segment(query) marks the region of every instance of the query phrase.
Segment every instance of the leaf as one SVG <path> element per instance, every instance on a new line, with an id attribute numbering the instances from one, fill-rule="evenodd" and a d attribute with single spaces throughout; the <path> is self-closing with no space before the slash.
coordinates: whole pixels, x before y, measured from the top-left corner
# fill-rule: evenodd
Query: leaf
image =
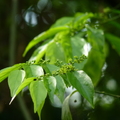
<path id="1" fill-rule="evenodd" d="M 94 49 L 98 50 L 103 53 L 103 49 L 105 44 L 104 34 L 102 30 L 98 29 L 94 29 L 87 25 L 86 28 L 87 28 L 88 38 L 88 42 L 90 42 L 90 43 Z"/>
<path id="2" fill-rule="evenodd" d="M 85 33 L 79 33 L 71 37 L 71 41 L 72 51 L 73 56 L 82 56 L 83 54 L 87 55 L 88 50 L 87 52 L 85 47 L 87 44 L 87 43 L 84 38 L 82 38 L 84 34 Z M 77 69 L 82 69 L 84 66 L 87 60 L 84 60 L 83 62 L 79 64 L 77 63 L 74 64 Z"/>
<path id="3" fill-rule="evenodd" d="M 40 105 L 37 111 L 39 117 L 41 120 L 41 115 L 40 117 L 41 113 L 41 112 L 45 102 L 45 99 Z"/>
<path id="4" fill-rule="evenodd" d="M 54 95 L 56 88 L 56 81 L 55 77 L 51 76 L 47 77 L 45 77 L 44 80 L 45 87 L 47 88 L 48 94 L 50 99 L 53 104 L 54 102 Z"/>
<path id="5" fill-rule="evenodd" d="M 92 13 L 76 13 L 74 19 L 74 28 L 80 29 L 83 28 L 87 21 L 89 19 L 95 15 Z"/>
<path id="6" fill-rule="evenodd" d="M 10 102 L 11 105 L 12 102 L 15 98 L 20 92 L 22 90 L 27 86 L 35 79 L 37 78 L 34 77 L 30 77 L 32 78 L 28 78 L 23 81 L 18 88 L 15 93 Z"/>
<path id="7" fill-rule="evenodd" d="M 23 67 L 26 73 L 26 78 L 33 77 L 37 77 L 45 74 L 44 73 L 44 72 L 41 66 L 37 65 L 27 65 L 23 66 Z"/>
<path id="8" fill-rule="evenodd" d="M 85 52 L 84 45 L 87 44 L 87 43 L 84 38 L 82 38 L 84 34 L 85 33 L 79 33 L 75 35 L 71 37 L 71 38 L 72 52 L 73 56 L 83 56 L 81 55 L 85 54 Z"/>
<path id="9" fill-rule="evenodd" d="M 120 27 L 120 23 L 115 21 L 109 21 L 110 26 L 115 27 L 116 30 L 116 27 L 119 31 Z"/>
<path id="10" fill-rule="evenodd" d="M 120 14 L 120 10 L 114 9 L 112 9 L 112 12 Z"/>
<path id="11" fill-rule="evenodd" d="M 62 77 L 58 75 L 56 76 L 55 76 L 57 84 L 56 85 L 56 89 L 55 93 L 58 97 L 60 99 L 61 103 L 63 103 L 64 97 L 66 86 Z"/>
<path id="12" fill-rule="evenodd" d="M 21 70 L 15 70 L 11 72 L 8 77 L 8 83 L 10 90 L 11 96 L 12 98 L 15 94 L 19 86 L 20 86 L 23 81 L 25 77 L 25 71 Z"/>
<path id="13" fill-rule="evenodd" d="M 103 53 L 100 52 L 95 50 L 95 49 L 92 48 L 90 52 L 89 51 L 89 55 L 87 61 L 87 62 L 84 67 L 83 69 L 90 77 L 91 78 L 94 85 L 95 87 L 97 85 L 100 79 L 102 71 L 103 66 L 105 62 L 106 54 L 106 51 L 104 50 L 105 52 Z M 105 49 L 107 48 L 103 48 Z"/>
<path id="14" fill-rule="evenodd" d="M 104 64 L 106 57 L 107 53 L 106 55 L 106 47 L 105 42 L 104 35 L 103 31 L 98 29 L 94 29 L 89 26 L 87 26 L 87 28 L 88 38 L 87 38 L 89 43 L 91 44 L 91 49 L 88 56 L 87 62 L 84 67 L 85 68 L 83 68 L 86 73 L 90 76 L 92 80 L 94 85 L 96 86 L 98 83 L 100 79 L 101 75 L 102 68 Z"/>
<path id="15" fill-rule="evenodd" d="M 62 27 L 60 27 L 52 28 L 48 30 L 47 31 L 40 34 L 31 41 L 26 48 L 23 54 L 24 57 L 28 51 L 34 46 L 40 42 L 53 36 L 58 32 L 70 29 L 66 26 Z"/>
<path id="16" fill-rule="evenodd" d="M 108 33 L 106 34 L 105 35 L 105 36 L 107 39 L 111 44 L 111 45 L 118 53 L 120 56 L 120 38 L 112 34 Z"/>
<path id="17" fill-rule="evenodd" d="M 32 100 L 34 104 L 34 112 L 39 112 L 39 116 L 40 115 L 43 105 L 44 102 L 47 96 L 47 91 L 44 85 L 43 81 L 35 81 L 31 82 L 29 89 L 30 90 L 30 94 L 32 98 Z"/>
<path id="18" fill-rule="evenodd" d="M 69 100 L 71 96 L 71 94 L 68 96 L 67 96 L 63 103 L 62 108 L 62 120 L 72 120 L 72 117 L 71 112 L 69 106 Z"/>
<path id="19" fill-rule="evenodd" d="M 72 48 L 70 39 L 70 35 L 69 31 L 64 32 L 58 33 L 60 34 L 58 39 L 60 39 L 59 43 L 61 43 L 64 53 L 65 57 L 65 62 L 68 62 L 69 59 L 73 58 L 72 52 Z"/>
<path id="20" fill-rule="evenodd" d="M 52 73 L 60 69 L 60 68 L 55 65 L 51 64 L 47 64 L 43 65 L 43 67 L 46 72 L 46 73 L 50 73 L 52 76 Z"/>
<path id="21" fill-rule="evenodd" d="M 63 17 L 59 19 L 50 27 L 52 28 L 62 26 L 68 25 L 73 21 L 73 17 Z"/>
<path id="22" fill-rule="evenodd" d="M 11 71 L 21 68 L 22 64 L 17 64 L 11 67 L 8 67 L 1 70 L 0 71 L 0 82 L 1 82 L 6 78 L 7 78 Z"/>
<path id="23" fill-rule="evenodd" d="M 65 58 L 64 51 L 61 44 L 58 42 L 54 42 L 48 46 L 45 56 L 45 59 L 50 59 L 50 63 L 52 64 L 56 62 L 57 59 L 64 61 L 65 61 Z"/>
<path id="24" fill-rule="evenodd" d="M 93 102 L 94 92 L 94 87 L 90 77 L 83 71 L 82 70 L 80 71 L 71 72 L 67 73 L 67 76 L 72 86 L 78 90 L 78 93 L 79 91 L 81 95 L 85 98 L 86 98 L 86 100 L 90 103 L 93 108 L 94 106 Z"/>
<path id="25" fill-rule="evenodd" d="M 42 58 L 45 53 L 48 46 L 51 42 L 50 40 L 46 42 L 35 50 L 31 57 L 29 61 L 35 60 L 35 63 L 38 63 L 41 58 Z"/>

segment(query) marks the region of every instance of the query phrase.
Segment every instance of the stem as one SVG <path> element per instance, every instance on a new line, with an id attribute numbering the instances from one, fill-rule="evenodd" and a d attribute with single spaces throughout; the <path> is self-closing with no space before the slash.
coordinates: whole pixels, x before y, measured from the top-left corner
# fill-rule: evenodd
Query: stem
<path id="1" fill-rule="evenodd" d="M 10 34 L 10 39 L 9 43 L 10 41 L 9 46 L 9 64 L 10 66 L 14 64 L 15 62 L 15 53 L 16 49 L 15 51 L 16 47 L 16 37 L 17 31 L 16 33 L 17 29 L 16 30 L 17 27 L 15 17 L 16 17 L 18 6 L 18 0 L 12 0 L 12 9 L 11 13 L 12 11 L 11 15 L 11 19 Z M 25 120 L 32 120 L 32 119 L 28 111 L 24 101 L 21 96 L 18 95 L 17 99 L 19 103 L 22 114 L 23 113 Z"/>
<path id="2" fill-rule="evenodd" d="M 120 98 L 120 95 L 110 94 L 112 93 L 107 93 L 103 91 L 95 91 L 96 93 L 101 94 L 107 95 L 110 96 L 117 98 Z"/>

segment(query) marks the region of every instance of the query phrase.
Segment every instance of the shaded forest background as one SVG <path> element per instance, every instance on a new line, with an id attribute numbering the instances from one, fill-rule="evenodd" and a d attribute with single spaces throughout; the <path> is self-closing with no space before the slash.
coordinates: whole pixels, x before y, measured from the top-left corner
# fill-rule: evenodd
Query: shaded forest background
<path id="1" fill-rule="evenodd" d="M 119 0 L 97 0 L 99 1 L 94 0 L 90 1 L 90 0 L 37 0 L 1 0 L 0 3 L 0 69 L 4 68 L 11 65 L 10 61 L 11 57 L 11 48 L 13 44 L 15 45 L 14 54 L 14 59 L 13 63 L 17 63 L 24 62 L 29 59 L 33 49 L 29 52 L 25 58 L 22 57 L 23 52 L 28 43 L 36 36 L 40 33 L 46 30 L 59 18 L 65 16 L 71 16 L 78 12 L 88 12 L 99 13 L 104 14 L 104 9 L 108 7 L 111 9 L 115 9 L 119 11 L 120 15 L 120 4 Z M 100 98 L 96 107 L 94 110 L 86 110 L 80 109 L 72 110 L 73 116 L 82 116 L 81 119 L 86 120 L 113 120 L 120 120 L 120 113 L 119 115 L 120 108 L 120 100 L 116 98 L 110 98 L 110 96 L 101 95 L 97 96 Z M 109 47 L 110 49 L 109 54 L 106 60 L 107 67 L 104 72 L 104 77 L 102 77 L 97 87 L 99 90 L 114 94 L 120 94 L 120 58 L 118 54 L 108 42 Z M 6 80 L 0 84 L 0 120 L 26 120 L 20 106 L 21 106 L 19 101 L 17 98 L 9 107 L 9 102 L 11 98 Z M 61 120 L 61 108 L 56 108 L 50 105 L 49 100 L 47 100 L 42 113 L 43 120 Z M 113 23 L 113 22 L 109 21 L 103 25 L 102 29 L 110 32 L 119 37 L 120 37 L 120 26 Z M 33 105 L 30 97 L 28 92 L 25 92 L 23 96 L 24 101 L 32 119 L 34 120 L 38 120 L 37 115 L 33 113 Z M 12 36 L 11 38 L 12 25 L 15 22 L 16 29 L 15 34 L 15 39 L 14 43 L 11 43 Z M 13 8 L 13 3 L 17 3 L 16 13 L 14 21 L 12 20 L 11 16 Z M 113 81 L 114 87 L 107 87 L 108 83 L 109 83 Z M 110 13 L 111 19 L 116 14 Z M 119 23 L 120 17 L 114 20 Z M 80 120 L 77 117 L 73 120 Z M 104 15 L 102 19 L 105 19 Z"/>

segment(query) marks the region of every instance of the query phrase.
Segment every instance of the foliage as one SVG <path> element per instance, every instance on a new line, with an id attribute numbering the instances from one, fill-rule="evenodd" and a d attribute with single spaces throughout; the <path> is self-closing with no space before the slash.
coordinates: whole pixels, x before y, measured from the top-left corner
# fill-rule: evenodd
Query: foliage
<path id="1" fill-rule="evenodd" d="M 45 102 L 46 97 L 48 95 L 52 103 L 54 103 L 54 94 L 58 97 L 63 104 L 62 109 L 62 120 L 73 120 L 69 108 L 69 100 L 72 94 L 73 94 L 77 91 L 88 101 L 94 109 L 94 88 L 98 83 L 100 79 L 103 66 L 105 64 L 105 60 L 107 55 L 107 43 L 105 37 L 109 40 L 111 44 L 113 44 L 117 52 L 120 53 L 118 44 L 120 39 L 110 33 L 104 34 L 103 30 L 95 26 L 93 26 L 92 19 L 96 19 L 97 15 L 92 13 L 77 13 L 72 17 L 64 17 L 59 19 L 46 31 L 42 33 L 37 36 L 29 43 L 24 52 L 23 56 L 25 56 L 29 50 L 39 44 L 39 46 L 33 53 L 30 59 L 25 63 L 17 64 L 11 67 L 6 68 L 0 71 L 0 82 L 1 82 L 8 77 L 8 83 L 10 90 L 11 96 L 12 98 L 10 104 L 14 99 L 24 88 L 28 87 L 32 99 L 34 104 L 34 112 L 37 112 L 40 118 L 41 111 Z M 67 97 L 64 98 L 66 88 L 71 86 L 77 89 Z M 91 50 L 86 51 L 86 47 Z"/>

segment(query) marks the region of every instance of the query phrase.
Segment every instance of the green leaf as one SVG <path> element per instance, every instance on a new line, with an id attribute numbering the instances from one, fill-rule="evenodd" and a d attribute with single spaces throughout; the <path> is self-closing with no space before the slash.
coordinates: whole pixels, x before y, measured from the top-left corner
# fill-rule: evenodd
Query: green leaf
<path id="1" fill-rule="evenodd" d="M 34 104 L 34 112 L 39 112 L 40 115 L 43 105 L 43 104 L 47 96 L 47 91 L 44 85 L 43 81 L 34 81 L 32 82 L 31 83 L 29 89 L 30 90 L 30 94 L 32 98 L 32 100 Z"/>
<path id="2" fill-rule="evenodd" d="M 120 29 L 120 23 L 115 21 L 109 21 L 110 26 L 115 27 L 116 30 L 116 27 L 119 31 Z"/>
<path id="3" fill-rule="evenodd" d="M 105 52 L 102 53 L 98 51 L 93 48 L 92 48 L 90 52 L 89 51 L 89 55 L 87 61 L 87 62 L 84 67 L 83 70 L 84 68 L 84 70 L 90 77 L 91 78 L 94 85 L 95 87 L 97 85 L 100 79 L 102 73 L 102 69 L 105 62 L 106 54 Z M 105 47 L 104 49 L 106 49 Z"/>
<path id="4" fill-rule="evenodd" d="M 89 19 L 95 15 L 92 13 L 76 13 L 74 19 L 74 28 L 80 29 L 83 28 L 87 21 Z"/>
<path id="5" fill-rule="evenodd" d="M 63 32 L 59 33 L 59 38 L 57 39 L 60 39 L 59 43 L 61 43 L 64 53 L 65 57 L 65 61 L 68 62 L 69 59 L 73 57 L 72 52 L 72 48 L 70 39 L 70 35 L 69 31 L 65 31 L 67 32 Z"/>
<path id="6" fill-rule="evenodd" d="M 10 105 L 11 103 L 20 92 L 27 86 L 34 80 L 37 78 L 34 77 L 30 77 L 32 78 L 28 78 L 23 81 L 18 88 L 15 93 L 10 102 Z"/>
<path id="7" fill-rule="evenodd" d="M 88 56 L 87 62 L 84 67 L 84 71 L 90 76 L 92 80 L 94 85 L 96 86 L 100 79 L 101 75 L 102 68 L 104 64 L 107 53 L 106 55 L 106 47 L 105 43 L 104 34 L 102 30 L 91 28 L 90 26 L 86 26 L 87 28 L 88 38 L 87 38 L 89 43 L 91 44 L 91 49 Z"/>
<path id="8" fill-rule="evenodd" d="M 88 38 L 88 42 L 90 42 L 90 43 L 95 50 L 98 50 L 103 53 L 103 51 L 105 43 L 104 34 L 102 30 L 98 29 L 94 29 L 87 25 L 86 28 L 87 28 Z"/>
<path id="9" fill-rule="evenodd" d="M 47 64 L 43 65 L 43 67 L 46 72 L 46 73 L 50 73 L 52 76 L 52 73 L 60 69 L 60 68 L 55 65 L 51 64 Z"/>
<path id="10" fill-rule="evenodd" d="M 47 88 L 48 94 L 50 99 L 53 104 L 54 102 L 54 95 L 56 88 L 56 81 L 55 77 L 51 76 L 47 77 L 45 77 L 44 80 L 45 87 Z"/>
<path id="11" fill-rule="evenodd" d="M 23 81 L 25 77 L 25 71 L 21 70 L 15 70 L 11 72 L 8 77 L 8 83 L 10 90 L 10 91 L 12 98 L 14 96 L 18 88 L 21 84 Z"/>
<path id="12" fill-rule="evenodd" d="M 62 108 L 62 120 L 72 120 L 72 117 L 69 105 L 69 100 L 71 96 L 71 94 L 68 96 L 67 96 L 63 103 Z"/>
<path id="13" fill-rule="evenodd" d="M 120 14 L 120 10 L 116 9 L 112 9 L 111 11 L 115 13 L 116 13 Z"/>
<path id="14" fill-rule="evenodd" d="M 67 73 L 67 76 L 72 86 L 78 90 L 78 93 L 79 91 L 81 95 L 85 98 L 86 98 L 86 100 L 90 103 L 93 108 L 94 106 L 93 102 L 94 92 L 94 87 L 90 77 L 83 71 L 82 70 L 80 71 L 71 72 Z"/>
<path id="15" fill-rule="evenodd" d="M 60 99 L 61 103 L 63 103 L 64 97 L 66 86 L 62 77 L 58 75 L 56 76 L 55 76 L 57 84 L 56 85 L 56 89 L 55 93 L 58 97 Z"/>
<path id="16" fill-rule="evenodd" d="M 112 34 L 108 33 L 106 34 L 105 35 L 105 36 L 107 39 L 111 44 L 111 45 L 118 53 L 120 56 L 120 38 Z"/>
<path id="17" fill-rule="evenodd" d="M 23 66 L 23 67 L 26 73 L 26 78 L 33 77 L 37 77 L 45 74 L 44 73 L 44 72 L 41 66 L 37 65 L 27 65 Z"/>
<path id="18" fill-rule="evenodd" d="M 82 38 L 84 34 L 85 33 L 79 33 L 75 35 L 71 37 L 71 38 L 72 52 L 73 56 L 81 56 L 86 53 L 84 47 L 86 43 L 87 45 L 87 43 L 84 38 Z"/>
<path id="19" fill-rule="evenodd" d="M 51 42 L 50 40 L 48 41 L 36 49 L 32 55 L 29 61 L 35 60 L 35 63 L 38 63 L 41 58 L 42 58 L 45 53 L 48 46 Z"/>
<path id="20" fill-rule="evenodd" d="M 60 27 L 52 28 L 48 30 L 47 31 L 42 33 L 33 39 L 28 45 L 25 50 L 23 54 L 24 57 L 28 51 L 34 46 L 40 42 L 44 40 L 54 36 L 56 33 L 62 31 L 70 29 L 66 26 L 62 27 Z"/>
<path id="21" fill-rule="evenodd" d="M 63 17 L 59 19 L 50 27 L 52 28 L 62 26 L 68 25 L 73 21 L 73 17 Z"/>
<path id="22" fill-rule="evenodd" d="M 87 55 L 88 50 L 87 52 L 85 47 L 87 44 L 87 43 L 84 38 L 82 38 L 84 34 L 85 33 L 78 33 L 78 34 L 71 37 L 71 41 L 72 51 L 73 56 L 82 56 L 83 54 Z M 74 64 L 77 69 L 82 69 L 84 66 L 87 60 L 84 60 L 83 62 L 79 64 L 77 63 Z"/>
<path id="23" fill-rule="evenodd" d="M 21 68 L 22 64 L 17 64 L 11 67 L 8 67 L 1 70 L 0 71 L 0 82 L 1 82 L 6 78 L 7 78 L 11 71 Z"/>
<path id="24" fill-rule="evenodd" d="M 65 58 L 64 51 L 61 44 L 58 42 L 54 42 L 48 46 L 45 56 L 46 59 L 50 59 L 50 62 L 51 64 L 56 62 L 57 59 L 64 61 L 65 61 Z"/>
<path id="25" fill-rule="evenodd" d="M 41 115 L 40 117 L 41 113 L 41 112 L 45 102 L 45 100 L 42 102 L 41 103 L 37 111 L 39 118 L 41 120 Z"/>

